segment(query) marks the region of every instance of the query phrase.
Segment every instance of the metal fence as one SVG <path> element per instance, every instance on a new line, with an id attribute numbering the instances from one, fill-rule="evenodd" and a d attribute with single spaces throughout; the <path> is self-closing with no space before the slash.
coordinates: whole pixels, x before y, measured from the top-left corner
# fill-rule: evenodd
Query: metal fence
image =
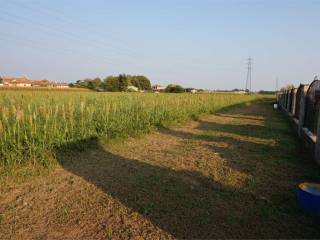
<path id="1" fill-rule="evenodd" d="M 304 126 L 308 129 L 314 134 L 316 134 L 317 126 L 317 122 L 319 111 L 319 106 L 318 108 L 319 102 L 320 84 L 320 80 L 316 80 L 314 81 L 313 81 L 309 88 L 307 92 L 306 99 L 306 110 L 305 117 Z"/>
<path id="2" fill-rule="evenodd" d="M 302 94 L 303 89 L 304 91 L 304 86 L 306 85 L 300 84 L 301 85 L 297 88 L 297 92 L 295 98 L 295 108 L 294 117 L 298 120 L 299 120 L 300 108 L 300 102 Z"/>
<path id="3" fill-rule="evenodd" d="M 286 89 L 277 93 L 277 101 L 279 108 L 286 112 L 294 126 L 298 134 L 302 139 L 304 144 L 311 152 L 316 162 L 320 165 L 320 80 L 316 79 L 309 85 L 302 84 L 297 88 Z"/>
<path id="4" fill-rule="evenodd" d="M 302 84 L 297 88 L 287 89 L 278 93 L 277 97 L 279 106 L 287 112 L 291 117 L 303 122 L 302 124 L 303 128 L 305 128 L 314 135 L 318 134 L 317 133 L 317 126 L 320 107 L 320 80 L 314 80 L 310 85 L 306 85 Z M 300 114 L 301 108 L 301 104 L 303 104 L 303 111 L 304 109 L 303 119 L 300 119 L 301 113 Z"/>

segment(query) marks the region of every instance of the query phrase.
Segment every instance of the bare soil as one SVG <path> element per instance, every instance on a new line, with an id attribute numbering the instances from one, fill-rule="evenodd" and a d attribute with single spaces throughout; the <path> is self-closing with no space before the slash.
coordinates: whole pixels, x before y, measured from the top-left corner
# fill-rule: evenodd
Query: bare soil
<path id="1" fill-rule="evenodd" d="M 58 154 L 60 164 L 47 174 L 29 177 L 23 182 L 8 178 L 6 184 L 0 185 L 0 239 L 130 239 L 215 238 L 320 238 L 319 220 L 304 214 L 298 207 L 296 199 L 297 184 L 301 182 L 319 180 L 319 168 L 310 160 L 290 126 L 280 112 L 272 110 L 271 101 L 264 101 L 239 108 L 230 109 L 220 113 L 193 121 L 181 128 L 160 128 L 157 132 L 122 142 L 107 144 L 97 141 L 92 141 L 92 145 L 83 151 Z"/>

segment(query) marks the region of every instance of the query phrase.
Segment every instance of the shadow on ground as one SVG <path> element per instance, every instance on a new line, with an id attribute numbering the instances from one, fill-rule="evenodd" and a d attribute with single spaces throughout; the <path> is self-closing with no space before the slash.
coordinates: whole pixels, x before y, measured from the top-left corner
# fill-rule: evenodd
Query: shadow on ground
<path id="1" fill-rule="evenodd" d="M 198 172 L 190 171 L 177 171 L 165 167 L 147 164 L 143 162 L 118 156 L 107 151 L 96 142 L 94 143 L 92 139 L 91 145 L 96 145 L 89 150 L 74 159 L 70 159 L 63 158 L 63 167 L 67 170 L 85 179 L 116 199 L 129 208 L 147 217 L 151 222 L 176 238 L 207 238 L 221 236 L 222 229 L 231 236 L 234 236 L 224 225 L 231 216 L 228 216 L 228 211 L 225 211 L 228 207 L 221 196 L 228 196 L 232 198 L 234 195 L 245 194 L 236 190 L 213 181 Z"/>
<path id="2" fill-rule="evenodd" d="M 93 184 L 135 212 L 139 212 L 155 225 L 176 238 L 206 238 L 285 237 L 319 237 L 320 233 L 312 219 L 304 216 L 297 208 L 294 197 L 293 187 L 297 180 L 301 180 L 302 175 L 289 175 L 284 170 L 279 171 L 275 168 L 275 164 L 280 168 L 292 166 L 286 162 L 280 161 L 277 156 L 283 147 L 283 139 L 277 139 L 279 146 L 271 146 L 247 141 L 240 141 L 229 136 L 216 136 L 190 133 L 171 129 L 164 129 L 160 132 L 187 140 L 206 140 L 213 153 L 223 154 L 223 158 L 227 161 L 227 165 L 236 170 L 253 176 L 254 180 L 251 185 L 241 189 L 222 184 L 205 175 L 200 171 L 188 171 L 176 170 L 157 163 L 153 165 L 140 160 L 130 159 L 117 155 L 109 151 L 95 139 L 90 140 L 92 146 L 84 152 L 66 156 L 63 151 L 58 156 L 63 168 Z M 255 126 L 245 125 L 240 127 L 230 124 L 219 124 L 199 120 L 198 130 L 205 131 L 219 131 L 237 134 L 246 137 L 259 137 L 263 139 L 270 139 L 287 132 L 286 128 L 280 133 L 273 135 L 267 131 L 265 126 Z M 220 142 L 228 142 L 229 149 L 213 146 L 210 142 Z M 238 154 L 240 150 L 248 155 L 246 162 L 241 162 Z M 269 185 L 278 181 L 289 181 L 273 188 Z M 299 170 L 303 171 L 302 165 L 298 164 Z M 268 159 L 276 161 L 268 164 Z M 298 171 L 294 167 L 287 170 Z M 240 118 L 246 118 L 244 113 Z M 248 117 L 252 121 L 255 117 Z M 266 175 L 262 171 L 267 171 Z M 261 195 L 264 191 L 266 195 Z M 286 152 L 282 155 L 291 153 Z"/>

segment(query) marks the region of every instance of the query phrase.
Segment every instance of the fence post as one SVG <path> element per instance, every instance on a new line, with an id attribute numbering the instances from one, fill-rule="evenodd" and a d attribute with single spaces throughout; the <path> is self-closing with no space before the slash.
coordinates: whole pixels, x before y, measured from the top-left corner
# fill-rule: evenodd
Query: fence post
<path id="1" fill-rule="evenodd" d="M 281 109 L 281 106 L 282 96 L 280 91 L 278 94 L 278 101 L 279 109 Z"/>
<path id="2" fill-rule="evenodd" d="M 318 115 L 317 124 L 317 134 L 316 138 L 315 151 L 314 157 L 316 162 L 319 164 L 320 164 L 320 114 Z"/>
<path id="3" fill-rule="evenodd" d="M 285 111 L 287 107 L 287 98 L 286 89 L 284 92 L 284 104 L 283 107 Z"/>
<path id="4" fill-rule="evenodd" d="M 302 130 L 304 124 L 306 108 L 306 94 L 304 86 L 301 93 L 300 104 L 299 120 L 298 131 L 298 135 L 301 136 Z"/>
<path id="5" fill-rule="evenodd" d="M 287 98 L 288 99 L 286 108 L 288 115 L 290 111 L 291 96 L 291 90 L 288 90 L 287 97 Z"/>
<path id="6" fill-rule="evenodd" d="M 290 111 L 291 111 L 293 118 L 295 114 L 295 109 L 297 98 L 297 91 L 296 87 L 293 91 L 292 97 L 293 95 L 293 97 L 291 109 Z"/>

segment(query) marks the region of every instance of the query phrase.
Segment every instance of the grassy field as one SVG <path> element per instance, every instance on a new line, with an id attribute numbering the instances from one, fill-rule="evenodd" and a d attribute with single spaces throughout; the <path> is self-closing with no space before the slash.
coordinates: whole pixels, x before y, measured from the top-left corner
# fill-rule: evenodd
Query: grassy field
<path id="1" fill-rule="evenodd" d="M 125 141 L 104 143 L 93 139 L 90 146 L 81 152 L 77 151 L 62 152 L 56 156 L 61 164 L 44 176 L 34 176 L 23 182 L 17 183 L 15 179 L 9 178 L 0 188 L 0 239 L 161 239 L 186 238 L 190 239 L 235 238 L 320 238 L 319 220 L 304 214 L 298 207 L 296 197 L 297 184 L 304 181 L 319 181 L 319 168 L 310 160 L 288 122 L 281 112 L 272 110 L 272 99 L 259 99 L 261 100 L 217 112 L 213 115 L 197 118 L 179 128 L 161 127 L 155 132 L 136 138 L 130 138 Z"/>
<path id="2" fill-rule="evenodd" d="M 136 94 L 118 93 L 114 94 L 108 93 L 72 92 L 47 92 L 9 91 L 0 91 L 0 164 L 2 172 L 19 165 L 37 165 L 48 166 L 55 162 L 57 151 L 85 148 L 88 140 L 98 138 L 108 139 L 123 138 L 149 132 L 153 129 L 160 126 L 166 126 L 183 122 L 191 118 L 202 114 L 215 112 L 225 107 L 254 100 L 257 96 L 250 96 L 226 94 Z"/>

